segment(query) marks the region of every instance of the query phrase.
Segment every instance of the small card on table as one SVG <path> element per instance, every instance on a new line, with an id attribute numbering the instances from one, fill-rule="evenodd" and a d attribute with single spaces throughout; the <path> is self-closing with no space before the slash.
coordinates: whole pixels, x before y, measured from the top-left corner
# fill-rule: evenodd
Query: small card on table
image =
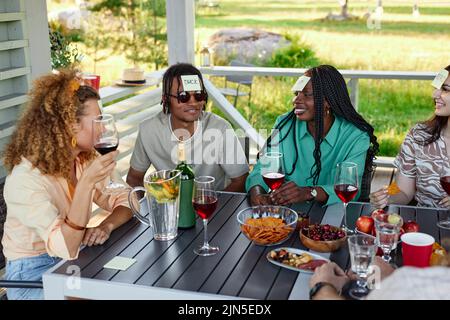
<path id="1" fill-rule="evenodd" d="M 127 258 L 125 257 L 117 256 L 112 259 L 106 264 L 105 263 L 104 268 L 119 270 L 125 271 L 137 261 L 136 259 Z"/>

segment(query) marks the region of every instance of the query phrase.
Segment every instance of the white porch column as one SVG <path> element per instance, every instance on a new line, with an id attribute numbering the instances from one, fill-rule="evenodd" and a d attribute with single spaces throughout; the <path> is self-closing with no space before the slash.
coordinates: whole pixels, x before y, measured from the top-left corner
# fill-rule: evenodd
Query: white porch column
<path id="1" fill-rule="evenodd" d="M 194 0 L 166 0 L 166 7 L 167 31 L 168 42 L 169 64 L 170 65 L 180 62 L 195 63 L 195 40 L 194 36 L 195 16 L 195 11 Z"/>
<path id="2" fill-rule="evenodd" d="M 51 71 L 51 62 L 50 45 L 48 25 L 46 0 L 25 0 L 26 22 L 30 53 L 31 79 L 33 80 L 42 75 Z"/>

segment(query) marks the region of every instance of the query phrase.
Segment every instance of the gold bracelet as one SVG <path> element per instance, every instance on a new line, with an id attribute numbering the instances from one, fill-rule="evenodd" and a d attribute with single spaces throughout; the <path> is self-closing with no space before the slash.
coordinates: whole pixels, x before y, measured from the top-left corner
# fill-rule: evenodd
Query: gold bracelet
<path id="1" fill-rule="evenodd" d="M 86 227 L 83 227 L 76 224 L 70 221 L 67 216 L 66 216 L 64 220 L 65 223 L 71 228 L 78 231 L 82 231 L 86 230 Z"/>

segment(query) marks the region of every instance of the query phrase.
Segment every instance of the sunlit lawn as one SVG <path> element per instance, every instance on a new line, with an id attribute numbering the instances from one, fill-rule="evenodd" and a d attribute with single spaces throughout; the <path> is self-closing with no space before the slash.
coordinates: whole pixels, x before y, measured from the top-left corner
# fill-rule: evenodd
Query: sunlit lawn
<path id="1" fill-rule="evenodd" d="M 295 34 L 313 48 L 321 62 L 332 64 L 341 69 L 423 71 L 437 71 L 450 63 L 450 4 L 440 4 L 436 1 L 419 1 L 421 16 L 415 19 L 412 15 L 412 1 L 400 0 L 394 1 L 383 1 L 384 13 L 379 30 L 369 28 L 366 20 L 362 18 L 365 13 L 374 9 L 375 1 L 349 0 L 349 12 L 360 18 L 354 21 L 342 22 L 322 21 L 329 12 L 339 13 L 338 1 L 305 1 L 291 0 L 275 1 L 271 0 L 243 1 L 220 0 L 220 7 L 216 9 L 202 9 L 197 11 L 195 36 L 197 49 L 206 42 L 209 36 L 222 28 L 237 27 L 247 27 L 258 28 L 283 34 Z M 361 80 L 360 85 L 360 104 L 359 109 L 363 115 L 376 129 L 376 133 L 381 143 L 381 155 L 395 155 L 402 140 L 407 131 L 415 122 L 423 120 L 432 115 L 431 87 L 427 81 L 397 81 Z M 256 128 L 270 128 L 277 115 L 290 109 L 290 83 L 260 76 L 254 82 L 252 102 L 248 108 L 246 98 L 241 98 L 238 109 L 250 122 Z M 99 63 L 96 72 L 102 75 L 102 85 L 110 84 L 120 77 L 122 71 L 129 63 L 120 56 L 113 55 L 108 59 Z M 83 70 L 92 72 L 93 68 L 92 62 L 87 56 L 82 63 Z"/>

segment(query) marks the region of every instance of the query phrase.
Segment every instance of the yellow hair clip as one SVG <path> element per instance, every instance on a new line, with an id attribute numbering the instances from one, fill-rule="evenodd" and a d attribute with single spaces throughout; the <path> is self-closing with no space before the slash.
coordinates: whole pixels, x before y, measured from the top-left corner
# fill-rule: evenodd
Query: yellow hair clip
<path id="1" fill-rule="evenodd" d="M 78 90 L 80 86 L 80 82 L 74 79 L 70 81 L 69 86 L 69 90 L 73 93 Z"/>

